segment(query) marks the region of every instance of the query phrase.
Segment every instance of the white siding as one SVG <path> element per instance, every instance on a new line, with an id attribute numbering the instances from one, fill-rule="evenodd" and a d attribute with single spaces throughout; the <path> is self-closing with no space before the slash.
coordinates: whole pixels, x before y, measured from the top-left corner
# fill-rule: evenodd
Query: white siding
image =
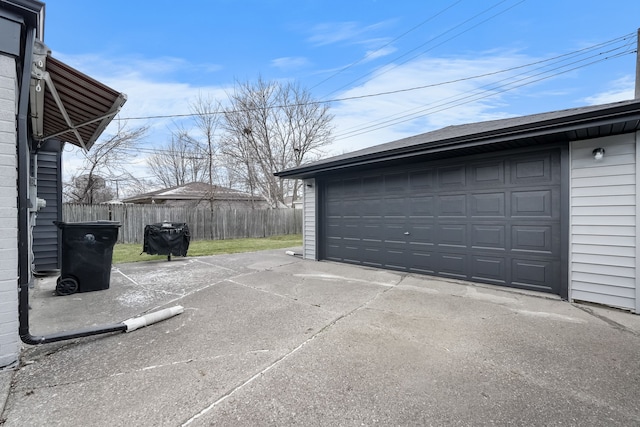
<path id="1" fill-rule="evenodd" d="M 593 302 L 627 309 L 636 310 L 636 296 L 637 292 L 636 267 L 637 180 L 636 167 L 636 133 L 574 142 L 571 146 L 571 202 L 570 299 Z M 594 160 L 592 152 L 597 147 L 605 148 L 605 157 L 599 161 Z"/>
<path id="2" fill-rule="evenodd" d="M 310 259 L 317 260 L 316 245 L 316 184 L 314 179 L 309 179 L 304 181 L 303 190 L 304 188 L 303 199 L 303 255 L 304 259 Z"/>
<path id="3" fill-rule="evenodd" d="M 16 362 L 19 354 L 17 277 L 18 262 L 17 249 L 18 245 L 17 238 L 17 190 L 16 186 L 17 178 L 16 141 L 16 81 L 15 60 L 11 57 L 0 54 L 0 174 L 1 178 L 0 183 L 0 368 L 8 366 Z"/>

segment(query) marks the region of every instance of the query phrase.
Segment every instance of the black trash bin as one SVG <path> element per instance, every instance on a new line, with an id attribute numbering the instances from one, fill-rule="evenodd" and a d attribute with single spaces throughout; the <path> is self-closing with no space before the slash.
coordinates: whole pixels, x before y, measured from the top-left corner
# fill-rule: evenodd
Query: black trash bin
<path id="1" fill-rule="evenodd" d="M 167 255 L 169 262 L 172 255 L 185 257 L 189 248 L 190 238 L 189 226 L 185 223 L 171 222 L 158 223 L 146 225 L 144 231 L 144 239 L 142 252 L 152 255 Z"/>
<path id="2" fill-rule="evenodd" d="M 68 223 L 55 221 L 54 223 L 62 230 L 61 276 L 57 279 L 56 294 L 61 295 L 68 295 L 78 292 L 86 292 L 109 289 L 113 250 L 113 248 L 117 240 L 120 223 L 115 221 L 73 222 Z"/>

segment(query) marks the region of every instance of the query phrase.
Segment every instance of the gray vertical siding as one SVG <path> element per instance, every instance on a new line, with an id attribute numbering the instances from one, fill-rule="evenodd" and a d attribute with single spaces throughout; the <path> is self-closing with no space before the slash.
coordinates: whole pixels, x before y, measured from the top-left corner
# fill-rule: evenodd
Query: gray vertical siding
<path id="1" fill-rule="evenodd" d="M 571 233 L 570 256 L 570 299 L 588 301 L 633 310 L 637 309 L 636 295 L 637 291 L 636 280 L 636 180 L 636 133 L 573 142 L 571 148 Z M 592 150 L 600 146 L 606 150 L 604 159 L 597 161 L 593 159 Z"/>
<path id="2" fill-rule="evenodd" d="M 317 234 L 316 225 L 316 214 L 317 196 L 315 179 L 308 179 L 304 181 L 303 192 L 303 257 L 306 259 L 310 259 L 317 260 L 316 243 Z"/>
<path id="3" fill-rule="evenodd" d="M 60 175 L 61 171 L 61 160 L 60 145 L 57 141 L 49 140 L 37 156 L 37 196 L 46 201 L 46 206 L 38 211 L 33 232 L 33 241 L 34 271 L 41 272 L 55 270 L 60 268 L 59 229 L 53 222 L 62 220 L 62 188 Z"/>

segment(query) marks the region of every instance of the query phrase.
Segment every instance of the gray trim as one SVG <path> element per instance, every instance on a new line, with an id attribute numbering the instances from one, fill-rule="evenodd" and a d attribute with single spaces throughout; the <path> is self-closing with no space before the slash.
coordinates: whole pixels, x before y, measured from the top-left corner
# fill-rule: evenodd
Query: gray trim
<path id="1" fill-rule="evenodd" d="M 33 27 L 36 31 L 35 38 L 43 39 L 44 29 L 44 19 L 45 3 L 35 0 L 0 0 L 0 8 L 10 11 L 25 18 L 25 22 L 29 27 Z"/>
<path id="2" fill-rule="evenodd" d="M 15 56 L 13 57 L 18 57 L 20 52 L 20 42 L 22 25 L 24 25 L 24 21 L 21 16 L 12 13 L 6 10 L 0 9 L 0 53 Z"/>
<path id="3" fill-rule="evenodd" d="M 561 164 L 560 168 L 561 180 L 560 184 L 561 186 L 560 192 L 561 202 L 560 214 L 561 216 L 560 221 L 561 239 L 560 266 L 561 274 L 560 293 L 561 298 L 568 300 L 569 296 L 569 277 L 570 227 L 570 170 L 571 166 L 570 161 L 570 152 L 569 141 L 561 146 Z"/>

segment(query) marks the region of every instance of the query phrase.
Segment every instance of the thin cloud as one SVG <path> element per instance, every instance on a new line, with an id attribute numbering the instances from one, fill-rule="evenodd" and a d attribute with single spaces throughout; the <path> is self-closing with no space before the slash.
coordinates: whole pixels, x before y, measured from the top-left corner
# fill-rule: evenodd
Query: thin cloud
<path id="1" fill-rule="evenodd" d="M 303 57 L 282 57 L 271 60 L 271 66 L 280 69 L 284 71 L 295 70 L 302 68 L 307 67 L 312 64 L 307 58 Z"/>
<path id="2" fill-rule="evenodd" d="M 333 106 L 332 112 L 335 116 L 336 140 L 333 145 L 333 152 L 350 151 L 433 130 L 452 125 L 510 117 L 508 98 L 514 94 L 507 92 L 476 100 L 455 100 L 483 90 L 482 86 L 496 80 L 496 78 L 486 77 L 412 91 L 396 93 L 384 96 L 343 101 Z M 430 58 L 418 60 L 393 68 L 380 70 L 365 83 L 340 94 L 340 98 L 390 91 L 464 78 L 473 75 L 482 75 L 496 70 L 509 68 L 520 64 L 525 60 L 523 56 L 509 52 L 502 55 L 484 55 L 478 59 L 468 58 Z M 521 96 L 524 89 L 517 91 Z"/>
<path id="3" fill-rule="evenodd" d="M 584 102 L 590 105 L 594 105 L 603 104 L 626 100 L 634 99 L 635 95 L 635 83 L 632 76 L 628 75 L 613 81 L 608 85 L 610 89 L 592 96 L 584 98 Z"/>
<path id="4" fill-rule="evenodd" d="M 182 58 L 168 56 L 152 58 L 146 58 L 135 55 L 119 56 L 117 61 L 99 54 L 67 55 L 63 53 L 53 52 L 54 56 L 92 77 L 116 75 L 120 77 L 126 76 L 150 80 L 167 80 L 173 76 L 177 76 L 186 71 L 191 72 L 214 72 L 222 69 L 222 65 L 211 63 L 202 63 L 194 64 Z"/>
<path id="5" fill-rule="evenodd" d="M 361 62 L 364 63 L 378 59 L 392 54 L 398 50 L 394 47 L 390 46 L 387 46 L 382 48 L 366 52 L 364 57 Z"/>
<path id="6" fill-rule="evenodd" d="M 362 26 L 358 23 L 353 21 L 339 22 L 323 23 L 315 25 L 311 31 L 313 33 L 307 40 L 315 46 L 322 46 L 344 42 L 361 44 L 364 43 L 369 44 L 380 39 L 372 34 L 387 26 L 389 22 L 381 22 L 366 26 Z"/>

